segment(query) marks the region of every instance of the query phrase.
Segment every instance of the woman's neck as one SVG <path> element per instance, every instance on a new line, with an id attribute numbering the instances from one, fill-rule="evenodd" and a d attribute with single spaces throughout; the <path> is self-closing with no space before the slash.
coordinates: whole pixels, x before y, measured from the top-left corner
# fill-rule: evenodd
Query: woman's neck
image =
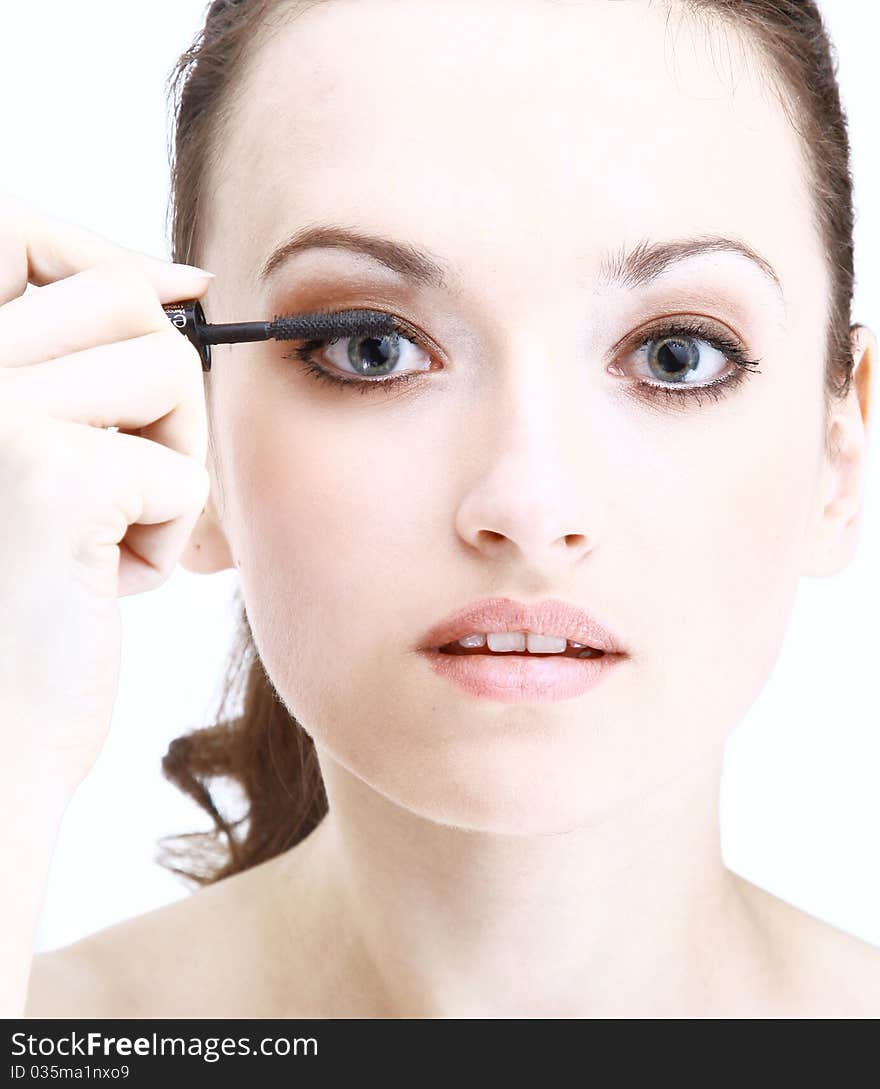
<path id="1" fill-rule="evenodd" d="M 693 768 L 649 797 L 627 802 L 592 825 L 556 835 L 504 835 L 461 830 L 429 821 L 394 804 L 326 757 L 322 763 L 331 811 L 306 840 L 277 861 L 281 895 L 277 925 L 303 926 L 322 961 L 317 973 L 334 992 L 337 1010 L 345 987 L 348 1016 L 506 1018 L 510 1017 L 695 1016 L 752 1009 L 765 998 L 766 938 L 744 894 L 744 883 L 724 866 L 721 856 L 718 798 L 721 764 Z"/>

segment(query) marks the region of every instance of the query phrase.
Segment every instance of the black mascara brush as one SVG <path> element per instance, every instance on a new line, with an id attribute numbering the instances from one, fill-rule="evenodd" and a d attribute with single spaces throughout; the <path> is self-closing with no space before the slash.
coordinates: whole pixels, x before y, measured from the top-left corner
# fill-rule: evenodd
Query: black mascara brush
<path id="1" fill-rule="evenodd" d="M 395 332 L 397 325 L 392 315 L 378 311 L 366 310 L 352 310 L 341 313 L 317 312 L 296 316 L 277 317 L 272 321 L 259 321 L 224 324 L 208 324 L 199 300 L 187 300 L 178 303 L 166 304 L 164 309 L 173 325 L 186 335 L 199 352 L 204 372 L 211 370 L 211 345 L 252 342 L 270 340 L 305 340 L 348 335 L 347 331 L 369 336 L 386 336 Z"/>

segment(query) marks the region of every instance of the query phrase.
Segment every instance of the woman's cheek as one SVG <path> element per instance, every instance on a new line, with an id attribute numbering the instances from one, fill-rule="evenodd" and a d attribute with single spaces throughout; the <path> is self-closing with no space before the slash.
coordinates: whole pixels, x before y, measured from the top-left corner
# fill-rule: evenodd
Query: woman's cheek
<path id="1" fill-rule="evenodd" d="M 424 528 L 433 521 L 430 507 L 437 492 L 418 469 L 419 459 L 404 457 L 398 440 L 375 427 L 358 440 L 346 432 L 314 432 L 307 443 L 302 431 L 266 444 L 259 457 L 243 472 L 242 480 L 261 481 L 259 498 L 250 508 L 241 574 L 254 636 L 270 676 L 295 713 L 299 705 L 313 716 L 365 678 L 356 678 L 359 661 L 381 658 L 382 639 L 412 645 L 420 631 L 395 627 L 397 594 L 411 605 L 417 586 L 425 593 L 425 572 L 433 570 Z"/>
<path id="2" fill-rule="evenodd" d="M 701 463 L 700 473 L 689 473 L 687 494 L 680 494 L 678 516 L 656 510 L 658 524 L 683 527 L 666 539 L 668 556 L 674 557 L 655 581 L 662 588 L 654 601 L 654 628 L 663 634 L 658 644 L 664 652 L 651 656 L 653 684 L 666 692 L 659 699 L 668 706 L 680 705 L 682 726 L 696 737 L 712 723 L 724 733 L 741 719 L 764 685 L 778 657 L 797 589 L 805 525 L 810 513 L 816 437 L 811 429 L 787 431 L 785 443 L 778 442 L 778 430 L 758 424 L 748 430 L 749 442 L 739 432 L 714 450 L 714 457 Z"/>

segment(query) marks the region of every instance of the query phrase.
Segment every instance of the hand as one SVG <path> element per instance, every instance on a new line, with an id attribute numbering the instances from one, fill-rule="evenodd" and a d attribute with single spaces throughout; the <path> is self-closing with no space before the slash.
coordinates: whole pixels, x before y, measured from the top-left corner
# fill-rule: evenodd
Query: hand
<path id="1" fill-rule="evenodd" d="M 174 569 L 208 497 L 207 420 L 201 363 L 196 349 L 169 321 L 161 304 L 204 295 L 210 274 L 131 251 L 82 229 L 47 217 L 11 199 L 1 198 L 0 205 L 0 614 L 0 760 L 50 768 L 66 781 L 79 782 L 91 768 L 106 737 L 118 686 L 121 626 L 118 598 L 162 586 Z M 28 282 L 41 288 L 24 294 Z"/>

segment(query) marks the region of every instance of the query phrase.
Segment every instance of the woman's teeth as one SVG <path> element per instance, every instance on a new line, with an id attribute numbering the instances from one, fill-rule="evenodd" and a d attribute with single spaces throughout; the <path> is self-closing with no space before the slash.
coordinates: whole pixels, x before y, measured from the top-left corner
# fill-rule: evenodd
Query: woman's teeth
<path id="1" fill-rule="evenodd" d="M 572 657 L 584 658 L 601 656 L 604 652 L 564 638 L 520 632 L 502 632 L 500 633 L 473 633 L 438 649 L 452 653 L 462 653 L 464 649 L 479 653 L 479 648 L 485 648 L 482 653 L 498 652 L 505 653 L 526 651 L 531 654 L 560 654 Z"/>

